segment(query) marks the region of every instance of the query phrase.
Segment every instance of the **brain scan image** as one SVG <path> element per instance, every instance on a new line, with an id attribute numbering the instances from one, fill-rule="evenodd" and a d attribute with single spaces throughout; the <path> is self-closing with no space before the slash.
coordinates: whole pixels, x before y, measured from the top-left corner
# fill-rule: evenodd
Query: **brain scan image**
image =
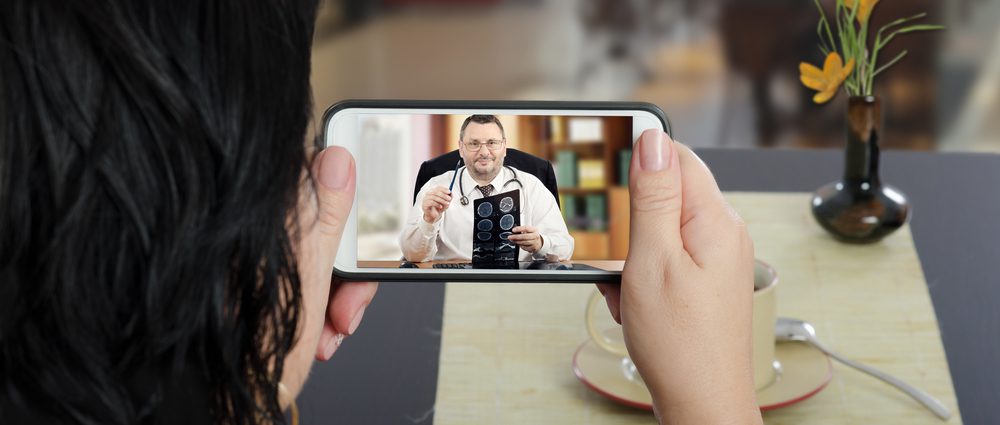
<path id="1" fill-rule="evenodd" d="M 508 196 L 501 199 L 499 203 L 499 208 L 501 212 L 505 213 L 509 213 L 513 209 L 514 205 L 513 198 Z"/>
<path id="2" fill-rule="evenodd" d="M 486 232 L 490 231 L 494 227 L 492 221 L 488 219 L 482 219 L 484 220 L 480 220 L 477 224 L 477 229 L 480 231 Z"/>
<path id="3" fill-rule="evenodd" d="M 502 240 L 508 240 L 509 236 L 513 233 L 509 232 L 503 232 L 499 234 L 499 238 Z"/>
<path id="4" fill-rule="evenodd" d="M 486 202 L 480 204 L 477 208 L 477 212 L 479 216 L 484 218 L 489 217 L 493 214 L 493 204 Z"/>
<path id="5" fill-rule="evenodd" d="M 500 218 L 499 224 L 501 229 L 506 230 L 511 230 L 514 226 L 514 217 L 510 214 L 506 214 Z"/>
<path id="6" fill-rule="evenodd" d="M 495 256 L 496 248 L 494 244 L 489 243 L 485 243 L 479 245 L 478 250 L 474 249 L 472 259 L 474 264 L 479 263 L 490 263 L 495 261 Z"/>
<path id="7" fill-rule="evenodd" d="M 477 238 L 481 241 L 488 241 L 492 238 L 492 234 L 489 232 L 478 232 L 477 234 Z"/>

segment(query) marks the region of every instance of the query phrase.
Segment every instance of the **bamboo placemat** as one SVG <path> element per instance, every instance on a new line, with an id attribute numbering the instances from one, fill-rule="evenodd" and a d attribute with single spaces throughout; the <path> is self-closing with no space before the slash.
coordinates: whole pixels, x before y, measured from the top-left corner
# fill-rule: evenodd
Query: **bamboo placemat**
<path id="1" fill-rule="evenodd" d="M 933 394 L 955 413 L 949 424 L 957 424 L 961 421 L 931 301 L 908 226 L 875 245 L 854 246 L 838 243 L 821 230 L 810 215 L 808 194 L 730 193 L 725 195 L 745 220 L 755 244 L 756 256 L 774 266 L 779 275 L 778 315 L 805 319 L 813 323 L 821 340 L 847 357 L 873 365 Z M 450 284 L 446 289 L 435 419 L 435 424 L 655 424 L 650 412 L 617 405 L 586 389 L 574 376 L 570 364 L 575 350 L 587 337 L 582 318 L 587 298 L 594 289 L 592 285 L 550 284 Z M 809 399 L 785 408 L 764 413 L 766 424 L 939 424 L 943 423 L 910 398 L 882 382 L 834 362 L 834 378 L 824 390 Z"/>

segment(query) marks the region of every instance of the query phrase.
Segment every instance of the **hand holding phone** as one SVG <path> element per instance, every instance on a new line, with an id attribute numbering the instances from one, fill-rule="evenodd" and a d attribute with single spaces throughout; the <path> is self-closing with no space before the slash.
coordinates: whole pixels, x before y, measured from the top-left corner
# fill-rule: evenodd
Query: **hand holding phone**
<path id="1" fill-rule="evenodd" d="M 613 316 L 621 324 L 629 354 L 653 397 L 654 405 L 664 423 L 760 423 L 751 364 L 751 325 L 752 321 L 754 250 L 744 224 L 724 199 L 711 173 L 695 154 L 686 147 L 672 141 L 663 132 L 647 131 L 641 138 L 632 161 L 630 253 L 620 285 L 599 284 Z"/>

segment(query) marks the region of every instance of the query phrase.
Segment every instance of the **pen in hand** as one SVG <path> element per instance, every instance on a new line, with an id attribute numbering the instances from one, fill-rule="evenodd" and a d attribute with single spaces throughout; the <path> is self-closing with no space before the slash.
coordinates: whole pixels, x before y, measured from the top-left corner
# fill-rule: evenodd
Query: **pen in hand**
<path id="1" fill-rule="evenodd" d="M 455 168 L 455 172 L 449 186 L 449 193 L 451 193 L 456 179 L 458 175 L 458 172 L 462 165 L 462 160 L 460 159 L 457 163 Z"/>

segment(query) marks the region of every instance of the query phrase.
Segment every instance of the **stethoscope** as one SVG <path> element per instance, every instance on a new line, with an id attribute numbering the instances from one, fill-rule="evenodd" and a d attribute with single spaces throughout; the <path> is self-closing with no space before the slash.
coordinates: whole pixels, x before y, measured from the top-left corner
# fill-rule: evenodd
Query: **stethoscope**
<path id="1" fill-rule="evenodd" d="M 469 204 L 469 200 L 467 196 L 464 192 L 464 185 L 459 173 L 464 174 L 466 167 L 463 166 L 463 161 L 459 160 L 456 167 L 450 187 L 453 188 L 456 177 L 458 179 L 461 197 L 460 198 L 460 202 L 463 206 L 467 206 Z M 523 190 L 523 185 L 518 179 L 516 171 L 511 166 L 504 165 L 504 168 L 508 169 L 512 173 L 513 177 L 505 182 L 498 193 L 504 191 L 508 185 L 515 183 Z"/>

